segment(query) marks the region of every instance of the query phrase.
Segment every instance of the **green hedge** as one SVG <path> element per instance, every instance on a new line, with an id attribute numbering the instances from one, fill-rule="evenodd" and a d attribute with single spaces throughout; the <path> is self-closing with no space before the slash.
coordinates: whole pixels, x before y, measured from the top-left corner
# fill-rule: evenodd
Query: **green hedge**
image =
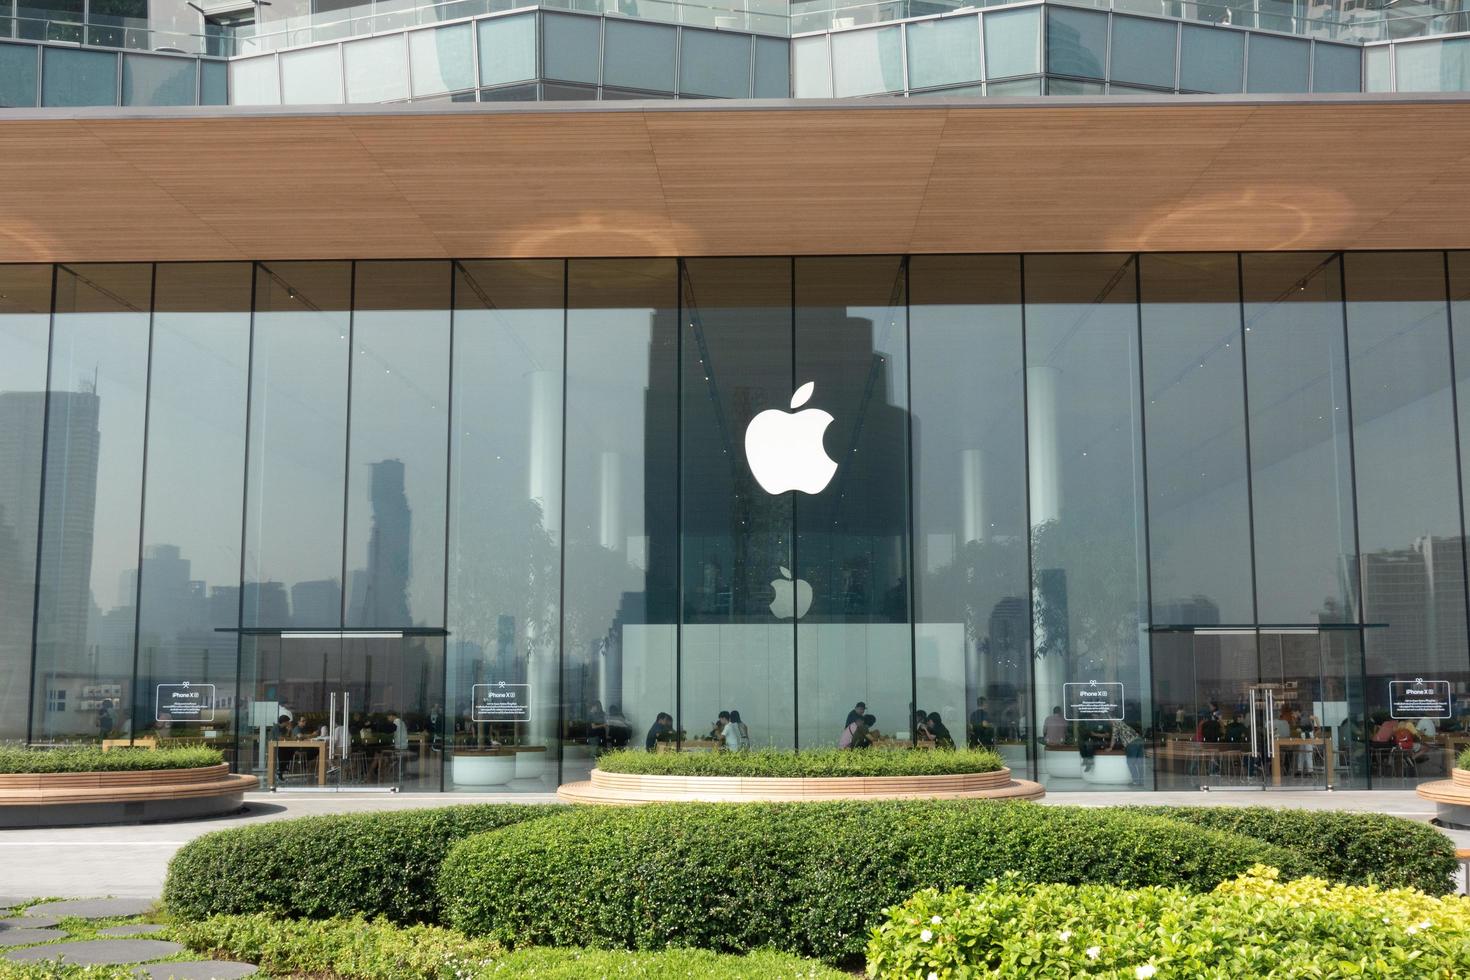
<path id="1" fill-rule="evenodd" d="M 1290 848 L 1305 857 L 1313 873 L 1338 883 L 1376 884 L 1388 887 L 1412 887 L 1436 896 L 1454 891 L 1458 864 L 1454 855 L 1455 845 L 1444 833 L 1429 825 L 1383 814 L 1248 807 L 1221 806 L 1217 807 L 1143 807 L 1139 810 L 1213 829 L 1239 833 L 1266 842 Z"/>
<path id="2" fill-rule="evenodd" d="M 1303 863 L 1292 852 L 1247 838 L 1150 815 L 1106 810 L 978 801 L 916 801 L 879 803 L 683 804 L 581 809 L 463 840 L 450 851 L 439 877 L 445 924 L 510 945 L 577 946 L 646 949 L 685 946 L 732 952 L 769 947 L 839 963 L 859 955 L 879 911 L 923 888 L 974 884 L 1011 870 L 1037 881 L 1169 884 L 1204 890 L 1258 862 L 1300 871 Z"/>
<path id="3" fill-rule="evenodd" d="M 566 808 L 552 805 L 503 804 L 328 816 L 286 820 L 205 834 L 183 846 L 170 863 L 164 890 L 165 905 L 173 915 L 188 920 L 224 913 L 272 912 L 301 917 L 361 914 L 386 917 L 397 922 L 433 921 L 436 917 L 436 882 L 440 863 L 454 841 L 498 827 L 550 817 Z"/>
<path id="4" fill-rule="evenodd" d="M 810 777 L 943 775 L 994 772 L 1005 766 L 999 754 L 989 750 L 926 750 L 880 749 L 856 750 L 821 749 L 798 752 L 769 749 L 745 753 L 679 752 L 652 753 L 638 750 L 623 750 L 607 753 L 598 758 L 597 767 L 605 772 L 651 775 L 776 777 Z"/>
<path id="5" fill-rule="evenodd" d="M 105 753 L 98 747 L 85 746 L 47 750 L 0 745 L 0 774 L 64 773 L 142 771 L 202 768 L 220 764 L 223 760 L 219 751 L 211 748 L 178 748 L 149 751 L 141 749 L 115 749 Z"/>
<path id="6" fill-rule="evenodd" d="M 496 942 L 471 938 L 449 929 L 422 925 L 405 926 L 360 917 L 294 921 L 259 913 L 239 916 L 218 916 L 199 922 L 182 923 L 172 928 L 172 936 L 196 952 L 253 963 L 270 975 L 335 977 L 344 980 L 466 980 L 473 977 L 535 977 L 544 980 L 583 980 L 588 977 L 615 977 L 641 980 L 777 978 L 781 980 L 850 980 L 849 976 L 813 962 L 768 950 L 744 956 L 723 955 L 701 950 L 675 950 L 652 953 L 573 949 L 527 949 L 507 954 Z"/>
<path id="7" fill-rule="evenodd" d="M 1334 885 L 1313 877 L 1282 884 L 1272 868 L 1260 867 L 1205 894 L 1167 888 L 1132 890 L 1111 886 L 1026 885 L 1011 879 L 989 882 L 972 892 L 925 890 L 889 912 L 868 946 L 868 975 L 887 978 L 1062 978 L 1087 977 L 1230 980 L 1257 977 L 1373 978 L 1377 980 L 1443 980 L 1470 975 L 1470 905 L 1462 900 L 1433 898 L 1417 891 Z"/>
<path id="8" fill-rule="evenodd" d="M 1470 770 L 1470 748 L 1462 749 L 1456 758 L 1455 767 L 1464 770 Z"/>

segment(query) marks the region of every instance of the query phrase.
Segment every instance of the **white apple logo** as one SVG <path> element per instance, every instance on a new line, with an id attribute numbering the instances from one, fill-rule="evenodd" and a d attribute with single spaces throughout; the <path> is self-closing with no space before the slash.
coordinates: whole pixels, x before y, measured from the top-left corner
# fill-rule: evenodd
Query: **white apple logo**
<path id="1" fill-rule="evenodd" d="M 800 412 L 771 409 L 761 412 L 749 423 L 745 436 L 746 459 L 756 480 L 767 493 L 775 495 L 795 490 L 814 495 L 826 488 L 838 465 L 828 456 L 822 442 L 824 430 L 835 420 L 833 416 L 820 409 L 810 408 Z M 790 402 L 793 411 L 806 403 L 814 392 L 814 382 L 808 382 L 797 389 Z"/>
<path id="2" fill-rule="evenodd" d="M 769 608 L 774 616 L 779 619 L 792 618 L 793 612 L 798 620 L 805 615 L 812 604 L 813 592 L 811 585 L 804 580 L 798 579 L 793 581 L 790 570 L 783 566 L 779 570 L 782 578 L 772 581 L 771 585 L 775 592 L 775 597 Z"/>

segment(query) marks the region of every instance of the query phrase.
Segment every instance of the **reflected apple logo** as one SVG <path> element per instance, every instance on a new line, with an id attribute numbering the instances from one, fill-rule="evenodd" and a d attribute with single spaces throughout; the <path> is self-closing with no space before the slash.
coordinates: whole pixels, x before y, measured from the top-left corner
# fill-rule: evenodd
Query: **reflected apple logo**
<path id="1" fill-rule="evenodd" d="M 802 618 L 812 606 L 813 590 L 809 583 L 801 579 L 793 579 L 789 569 L 783 566 L 778 569 L 782 577 L 771 582 L 776 595 L 770 606 L 771 613 L 778 619 Z"/>
<path id="2" fill-rule="evenodd" d="M 790 402 L 791 412 L 773 409 L 761 412 L 749 423 L 745 435 L 745 453 L 752 473 L 759 485 L 768 493 L 774 495 L 796 490 L 812 495 L 818 494 L 828 485 L 836 471 L 837 463 L 828 456 L 822 442 L 824 430 L 835 420 L 831 414 L 815 408 L 796 411 L 812 397 L 815 382 L 808 382 L 797 389 Z"/>

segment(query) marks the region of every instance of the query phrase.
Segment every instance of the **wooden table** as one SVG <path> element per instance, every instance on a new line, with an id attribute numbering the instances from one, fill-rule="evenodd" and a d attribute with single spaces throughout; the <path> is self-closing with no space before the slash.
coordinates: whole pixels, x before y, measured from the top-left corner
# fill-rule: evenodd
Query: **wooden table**
<path id="1" fill-rule="evenodd" d="M 1326 784 L 1330 788 L 1334 783 L 1334 752 L 1330 738 L 1310 738 L 1292 737 L 1290 738 L 1276 738 L 1275 743 L 1276 749 L 1272 757 L 1272 781 L 1274 786 L 1281 786 L 1281 766 L 1282 750 L 1309 747 L 1321 747 L 1324 751 Z"/>
<path id="2" fill-rule="evenodd" d="M 276 779 L 276 757 L 278 748 L 309 749 L 315 750 L 318 756 L 317 777 L 317 784 L 324 787 L 327 783 L 328 763 L 328 739 L 288 739 L 286 740 L 273 740 L 268 743 L 267 760 L 267 785 L 274 787 Z"/>

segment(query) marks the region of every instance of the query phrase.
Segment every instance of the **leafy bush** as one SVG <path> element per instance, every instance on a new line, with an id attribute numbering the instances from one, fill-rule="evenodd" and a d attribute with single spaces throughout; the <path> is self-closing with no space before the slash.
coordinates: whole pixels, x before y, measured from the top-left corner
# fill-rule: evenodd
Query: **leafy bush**
<path id="1" fill-rule="evenodd" d="M 1460 752 L 1456 758 L 1455 767 L 1464 770 L 1470 770 L 1470 746 Z"/>
<path id="2" fill-rule="evenodd" d="M 887 914 L 868 945 L 868 976 L 885 978 L 986 977 L 1070 978 L 1080 976 L 1142 978 L 1355 977 L 1400 980 L 1460 977 L 1470 973 L 1470 903 L 1458 898 L 1435 898 L 1411 889 L 1385 890 L 1370 886 L 1331 885 L 1315 877 L 1282 884 L 1275 869 L 1259 866 L 1205 895 L 1176 888 L 1129 889 L 1106 885 L 1025 884 L 1013 878 L 988 882 L 973 892 L 925 890 Z"/>
<path id="3" fill-rule="evenodd" d="M 1453 841 L 1432 826 L 1383 814 L 1224 806 L 1218 807 L 1144 807 L 1139 810 L 1214 829 L 1238 833 L 1273 844 L 1288 847 L 1305 857 L 1312 872 L 1334 882 L 1415 888 L 1436 896 L 1453 892 L 1458 868 Z"/>
<path id="4" fill-rule="evenodd" d="M 679 752 L 657 753 L 635 750 L 622 750 L 601 755 L 596 765 L 604 772 L 650 775 L 767 777 L 814 777 L 943 775 L 994 772 L 1004 767 L 1002 758 L 991 750 L 910 750 L 896 749 L 840 750 L 833 748 L 797 752 L 771 749 L 743 753 Z"/>
<path id="5" fill-rule="evenodd" d="M 198 953 L 256 963 L 266 974 L 333 977 L 343 980 L 430 980 L 492 976 L 576 980 L 596 975 L 651 980 L 698 977 L 714 980 L 742 980 L 749 977 L 825 980 L 851 980 L 845 975 L 814 962 L 771 951 L 761 951 L 742 957 L 695 950 L 678 950 L 653 953 L 572 949 L 528 949 L 507 954 L 493 941 L 474 939 L 452 930 L 426 925 L 398 926 L 384 919 L 370 920 L 360 916 L 314 920 L 291 920 L 260 913 L 237 916 L 218 916 L 174 926 L 171 936 Z"/>
<path id="6" fill-rule="evenodd" d="M 220 764 L 223 760 L 219 751 L 211 748 L 176 748 L 153 751 L 138 749 L 116 749 L 105 753 L 98 747 L 84 746 L 41 750 L 12 745 L 0 745 L 0 774 L 112 772 L 203 768 Z"/>
<path id="7" fill-rule="evenodd" d="M 1300 869 L 1294 853 L 1243 837 L 1140 813 L 982 801 L 906 801 L 869 803 L 685 804 L 579 809 L 461 841 L 449 852 L 440 875 L 444 922 L 470 934 L 487 936 L 509 945 L 565 945 L 644 949 L 684 946 L 726 951 L 774 948 L 836 962 L 859 955 L 879 911 L 923 888 L 977 884 L 1012 869 L 1033 881 L 1168 884 L 1204 890 L 1260 861 Z"/>
<path id="8" fill-rule="evenodd" d="M 206 834 L 184 845 L 170 862 L 163 901 L 173 916 L 197 920 L 220 913 L 275 912 L 290 916 L 381 915 L 398 922 L 433 921 L 436 915 L 436 881 L 440 863 L 454 841 L 511 824 L 550 817 L 563 806 L 504 804 L 447 807 L 407 811 L 325 816 L 286 820 Z"/>

